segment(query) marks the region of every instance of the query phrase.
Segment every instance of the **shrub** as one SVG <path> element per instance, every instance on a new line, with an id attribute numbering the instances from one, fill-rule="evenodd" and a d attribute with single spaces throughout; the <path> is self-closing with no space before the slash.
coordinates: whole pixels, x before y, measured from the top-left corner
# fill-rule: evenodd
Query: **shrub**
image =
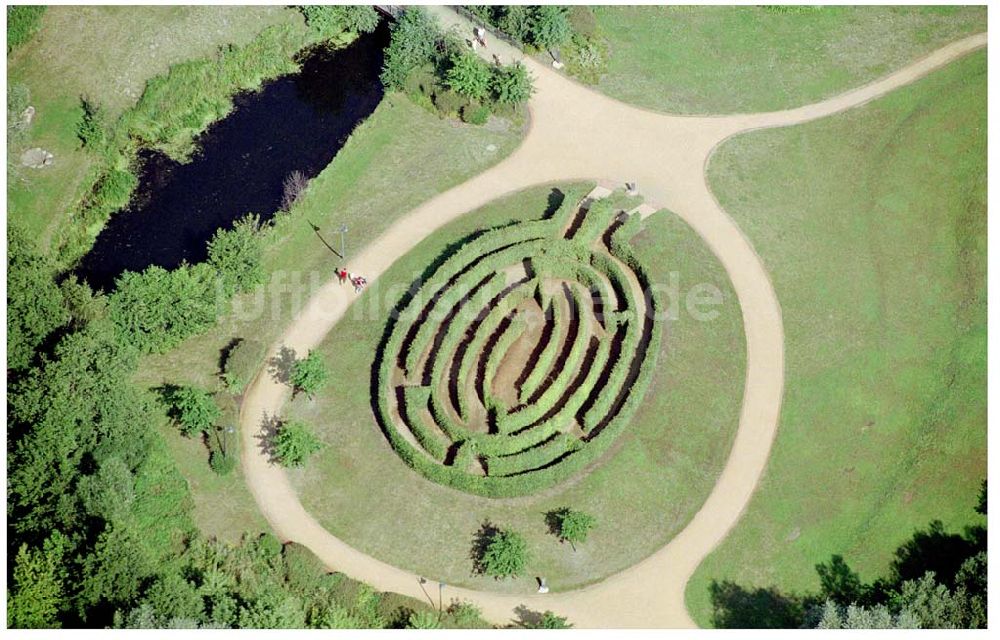
<path id="1" fill-rule="evenodd" d="M 77 135 L 83 147 L 92 150 L 98 150 L 104 146 L 106 139 L 106 116 L 99 105 L 84 98 L 81 99 L 82 115 L 77 127 Z"/>
<path id="2" fill-rule="evenodd" d="M 289 421 L 280 426 L 272 442 L 274 456 L 281 465 L 288 467 L 301 467 L 310 456 L 322 449 L 322 444 L 305 423 L 298 421 Z"/>
<path id="3" fill-rule="evenodd" d="M 532 8 L 528 26 L 528 39 L 530 43 L 540 48 L 551 48 L 560 46 L 569 40 L 573 33 L 572 27 L 570 23 L 568 7 L 556 5 L 541 5 Z"/>
<path id="4" fill-rule="evenodd" d="M 185 265 L 170 271 L 157 266 L 151 266 L 141 273 L 126 272 L 117 279 L 115 291 L 109 299 L 109 316 L 116 327 L 121 340 L 132 343 L 143 352 L 164 352 L 174 347 L 184 339 L 212 325 L 216 320 L 217 308 L 215 270 L 209 265 L 203 263 L 192 267 Z"/>
<path id="5" fill-rule="evenodd" d="M 40 27 L 41 19 L 47 7 L 31 5 L 8 5 L 7 10 L 7 49 L 9 53 L 29 40 L 36 34 Z"/>
<path id="6" fill-rule="evenodd" d="M 568 542 L 575 548 L 575 544 L 585 542 L 591 529 L 596 525 L 596 517 L 583 512 L 564 507 L 546 514 L 546 518 L 552 531 L 559 537 L 560 541 Z"/>
<path id="7" fill-rule="evenodd" d="M 230 296 L 237 292 L 248 292 L 263 284 L 266 278 L 262 263 L 262 229 L 259 217 L 255 214 L 249 214 L 236 222 L 231 230 L 218 229 L 207 247 L 209 263 L 216 269 L 226 295 Z"/>
<path id="8" fill-rule="evenodd" d="M 517 532 L 499 530 L 493 533 L 486 545 L 479 563 L 482 572 L 497 579 L 511 577 L 516 577 L 523 572 L 529 557 L 526 540 Z"/>
<path id="9" fill-rule="evenodd" d="M 309 27 L 323 39 L 330 39 L 339 35 L 346 31 L 361 33 L 367 33 L 373 31 L 377 26 L 380 19 L 378 14 L 371 5 L 307 5 L 298 7 L 304 16 Z"/>
<path id="10" fill-rule="evenodd" d="M 294 392 L 305 392 L 310 398 L 329 381 L 329 373 L 324 362 L 318 352 L 310 350 L 306 358 L 297 360 L 293 365 L 290 379 Z"/>
<path id="11" fill-rule="evenodd" d="M 468 104 L 468 100 L 461 95 L 454 91 L 445 89 L 446 90 L 438 90 L 433 97 L 433 103 L 439 114 L 444 117 L 452 116 L 459 113 L 464 106 Z"/>
<path id="12" fill-rule="evenodd" d="M 309 185 L 309 180 L 301 171 L 295 170 L 290 173 L 283 181 L 283 186 L 282 201 L 280 206 L 281 210 L 286 212 L 290 211 L 294 204 L 303 196 Z"/>
<path id="13" fill-rule="evenodd" d="M 433 60 L 437 43 L 440 38 L 440 30 L 434 18 L 424 10 L 418 7 L 408 7 L 404 12 L 391 26 L 391 40 L 386 50 L 380 79 L 387 88 L 397 90 L 403 88 L 409 74 L 415 69 Z"/>
<path id="14" fill-rule="evenodd" d="M 461 117 L 464 122 L 475 125 L 483 125 L 487 123 L 491 114 L 490 108 L 486 105 L 475 103 L 470 103 L 463 106 L 461 113 Z"/>
<path id="15" fill-rule="evenodd" d="M 167 401 L 170 406 L 170 415 L 176 420 L 184 435 L 190 437 L 202 432 L 210 430 L 221 416 L 221 411 L 209 391 L 193 387 L 180 387 L 168 390 Z"/>
<path id="16" fill-rule="evenodd" d="M 450 88 L 459 94 L 471 100 L 482 100 L 488 97 L 492 72 L 488 64 L 476 54 L 469 52 L 464 52 L 451 59 L 451 65 L 445 76 L 446 83 Z"/>
<path id="17" fill-rule="evenodd" d="M 266 344 L 254 339 L 239 339 L 237 343 L 231 348 L 226 356 L 223 368 L 223 380 L 231 392 L 237 394 L 241 393 L 257 373 L 263 362 L 266 352 Z"/>
<path id="18" fill-rule="evenodd" d="M 493 76 L 491 80 L 491 92 L 495 101 L 502 105 L 516 106 L 522 104 L 528 100 L 534 91 L 532 80 L 526 67 L 518 61 L 509 66 L 493 66 Z"/>
<path id="19" fill-rule="evenodd" d="M 110 168 L 96 182 L 90 205 L 105 215 L 125 207 L 129 203 L 133 191 L 138 185 L 138 179 L 131 171 L 115 168 Z"/>
<path id="20" fill-rule="evenodd" d="M 234 457 L 217 450 L 213 450 L 210 454 L 209 461 L 210 468 L 216 473 L 221 476 L 228 476 L 235 468 L 236 461 Z"/>

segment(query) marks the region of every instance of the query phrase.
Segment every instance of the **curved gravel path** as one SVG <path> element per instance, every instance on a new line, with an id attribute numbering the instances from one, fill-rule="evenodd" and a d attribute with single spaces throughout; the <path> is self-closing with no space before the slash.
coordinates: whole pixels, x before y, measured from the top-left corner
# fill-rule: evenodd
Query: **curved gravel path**
<path id="1" fill-rule="evenodd" d="M 713 149 L 729 136 L 755 128 L 794 125 L 855 107 L 909 83 L 986 44 L 986 33 L 957 41 L 876 82 L 824 101 L 785 111 L 712 117 L 680 117 L 640 110 L 584 88 L 531 59 L 523 59 L 535 78 L 537 92 L 530 101 L 531 125 L 523 144 L 500 164 L 412 210 L 351 260 L 351 268 L 374 281 L 392 262 L 446 223 L 506 194 L 543 183 L 588 179 L 611 185 L 636 180 L 648 204 L 675 212 L 694 228 L 724 266 L 741 303 L 747 348 L 746 383 L 738 430 L 729 458 L 710 496 L 686 528 L 669 543 L 642 562 L 587 588 L 562 593 L 510 595 L 448 587 L 449 597 L 469 600 L 481 607 L 486 618 L 502 625 L 514 619 L 516 606 L 566 615 L 576 627 L 694 627 L 684 605 L 685 585 L 697 567 L 739 520 L 764 470 L 777 428 L 784 384 L 783 332 L 780 306 L 762 262 L 739 228 L 718 204 L 707 183 L 705 168 Z M 262 371 L 246 392 L 241 412 L 242 462 L 247 483 L 262 512 L 279 537 L 306 545 L 329 567 L 381 589 L 424 599 L 418 576 L 365 555 L 327 532 L 303 507 L 282 468 L 271 464 L 261 451 L 259 439 L 264 419 L 279 414 L 290 390 Z M 283 345 L 302 353 L 320 344 L 356 296 L 333 279 L 317 291 L 271 349 L 272 355 Z M 468 25 L 444 7 L 429 7 L 446 24 Z M 493 42 L 488 53 L 522 60 L 522 55 Z"/>

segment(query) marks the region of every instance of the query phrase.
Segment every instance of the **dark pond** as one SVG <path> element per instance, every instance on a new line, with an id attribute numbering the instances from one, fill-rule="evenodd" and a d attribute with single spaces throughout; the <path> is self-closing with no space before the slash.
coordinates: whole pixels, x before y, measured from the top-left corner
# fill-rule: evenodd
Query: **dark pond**
<path id="1" fill-rule="evenodd" d="M 230 228 L 233 222 L 251 211 L 269 219 L 281 205 L 284 179 L 295 170 L 313 178 L 332 160 L 356 125 L 372 113 L 383 97 L 383 88 L 378 78 L 389 37 L 385 21 L 375 32 L 361 36 L 347 48 L 333 51 L 318 47 L 304 55 L 299 73 L 270 81 L 259 92 L 237 95 L 233 113 L 213 125 L 198 140 L 199 153 L 189 162 L 182 165 L 157 152 L 141 153 L 140 185 L 129 207 L 113 215 L 76 271 L 94 287 L 112 290 L 115 278 L 125 271 L 140 271 L 153 264 L 172 269 L 185 261 L 193 264 L 207 258 L 207 243 L 219 228 Z"/>

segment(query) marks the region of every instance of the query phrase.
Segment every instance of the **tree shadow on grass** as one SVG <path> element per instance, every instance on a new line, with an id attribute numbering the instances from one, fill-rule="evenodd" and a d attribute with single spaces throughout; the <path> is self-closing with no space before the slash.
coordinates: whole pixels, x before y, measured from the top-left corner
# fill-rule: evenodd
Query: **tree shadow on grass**
<path id="1" fill-rule="evenodd" d="M 473 573 L 477 575 L 484 575 L 486 568 L 483 563 L 483 559 L 489 545 L 495 536 L 500 532 L 499 528 L 487 519 L 481 524 L 480 528 L 474 535 L 472 544 L 469 556 L 473 563 Z"/>
<path id="2" fill-rule="evenodd" d="M 269 416 L 265 411 L 262 418 L 260 430 L 256 436 L 260 450 L 263 454 L 267 456 L 269 462 L 273 464 L 279 462 L 274 448 L 274 441 L 282 422 L 276 415 Z"/>
<path id="3" fill-rule="evenodd" d="M 760 588 L 746 588 L 727 580 L 721 582 L 713 581 L 709 588 L 712 605 L 712 625 L 717 628 L 757 629 L 762 628 L 799 628 L 803 622 L 805 611 L 805 603 L 801 597 L 784 594 L 774 587 Z"/>
<path id="4" fill-rule="evenodd" d="M 286 346 L 282 346 L 277 355 L 273 356 L 268 362 L 269 371 L 276 381 L 283 384 L 290 384 L 292 373 L 296 359 L 296 352 L 292 349 Z"/>

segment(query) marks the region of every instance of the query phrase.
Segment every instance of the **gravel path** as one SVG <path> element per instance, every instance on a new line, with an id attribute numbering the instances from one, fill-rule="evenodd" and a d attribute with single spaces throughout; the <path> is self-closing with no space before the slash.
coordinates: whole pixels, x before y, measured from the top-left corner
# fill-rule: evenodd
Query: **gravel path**
<path id="1" fill-rule="evenodd" d="M 739 427 L 728 461 L 707 501 L 684 530 L 660 550 L 638 564 L 588 588 L 563 593 L 510 595 L 447 587 L 447 597 L 474 601 L 490 621 L 504 625 L 515 618 L 514 609 L 549 610 L 568 617 L 576 627 L 694 627 L 684 603 L 685 585 L 697 567 L 739 520 L 764 470 L 778 425 L 784 381 L 783 327 L 780 306 L 762 262 L 742 232 L 720 206 L 707 185 L 705 168 L 712 152 L 725 138 L 750 129 L 794 125 L 852 108 L 909 83 L 986 44 L 986 33 L 957 41 L 876 82 L 822 102 L 780 112 L 709 117 L 676 117 L 632 107 L 587 89 L 529 58 L 523 60 L 535 78 L 537 92 L 530 101 L 531 125 L 523 144 L 503 162 L 411 211 L 351 260 L 351 269 L 373 281 L 395 261 L 436 230 L 460 216 L 502 196 L 537 184 L 594 179 L 605 185 L 636 181 L 648 205 L 672 210 L 693 227 L 725 267 L 741 304 L 747 348 L 747 375 Z M 259 507 L 279 537 L 306 545 L 329 567 L 384 590 L 424 598 L 418 576 L 365 555 L 327 532 L 302 506 L 283 469 L 269 463 L 258 446 L 263 418 L 278 414 L 290 391 L 263 371 L 245 394 L 241 417 L 244 475 Z M 271 350 L 287 346 L 302 354 L 319 344 L 356 298 L 352 290 L 331 279 L 295 318 Z M 467 23 L 444 7 L 429 7 L 445 21 L 467 30 Z M 485 54 L 520 59 L 522 54 L 492 41 Z"/>

